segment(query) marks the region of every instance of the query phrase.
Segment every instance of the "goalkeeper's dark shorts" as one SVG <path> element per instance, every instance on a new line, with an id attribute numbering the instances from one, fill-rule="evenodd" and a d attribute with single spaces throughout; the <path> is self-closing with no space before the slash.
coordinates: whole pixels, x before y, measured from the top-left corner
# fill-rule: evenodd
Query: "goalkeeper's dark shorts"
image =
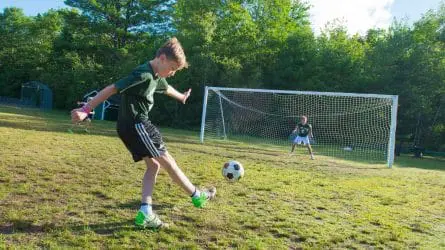
<path id="1" fill-rule="evenodd" d="M 123 142 L 132 155 L 134 161 L 137 162 L 141 160 L 145 157 L 153 158 L 158 157 L 164 154 L 167 150 L 163 141 L 162 136 L 157 128 L 149 121 L 138 123 L 117 123 L 117 131 L 120 138 Z"/>

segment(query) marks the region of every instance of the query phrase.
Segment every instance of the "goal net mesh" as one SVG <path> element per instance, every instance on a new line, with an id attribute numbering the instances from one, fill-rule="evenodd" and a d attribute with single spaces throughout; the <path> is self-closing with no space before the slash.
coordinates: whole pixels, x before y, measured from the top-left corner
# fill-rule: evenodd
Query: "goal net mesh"
<path id="1" fill-rule="evenodd" d="M 219 139 L 229 141 L 237 141 L 251 146 L 270 147 L 284 151 L 289 151 L 295 135 L 291 133 L 295 128 L 301 116 L 307 116 L 308 122 L 312 126 L 313 136 L 310 140 L 315 155 L 321 155 L 354 160 L 360 160 L 376 162 L 387 162 L 390 134 L 391 120 L 396 118 L 391 116 L 392 100 L 391 96 L 364 95 L 339 93 L 299 92 L 291 93 L 271 91 L 207 88 L 207 98 L 204 121 L 201 130 L 201 138 L 204 142 L 209 139 Z M 297 148 L 296 152 L 307 154 L 307 149 Z"/>

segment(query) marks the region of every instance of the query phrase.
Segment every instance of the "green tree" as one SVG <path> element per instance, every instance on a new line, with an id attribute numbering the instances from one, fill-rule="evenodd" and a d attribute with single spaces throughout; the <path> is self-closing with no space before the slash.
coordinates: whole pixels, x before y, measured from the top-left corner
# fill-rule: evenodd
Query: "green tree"
<path id="1" fill-rule="evenodd" d="M 83 15 L 87 17 L 94 26 L 92 26 L 94 31 L 104 34 L 112 47 L 117 48 L 122 48 L 126 46 L 129 41 L 136 40 L 138 35 L 144 32 L 162 32 L 170 28 L 168 19 L 172 1 L 160 0 L 116 0 L 112 1 L 106 0 L 65 0 L 66 5 L 80 9 Z"/>
<path id="2" fill-rule="evenodd" d="M 50 63 L 53 49 L 53 43 L 61 29 L 62 22 L 60 17 L 56 11 L 50 11 L 36 17 L 26 17 L 21 9 L 13 8 L 6 8 L 0 15 L 0 95 L 5 95 L 19 97 L 21 85 L 26 82 L 32 80 L 39 80 L 41 75 L 47 68 Z"/>
<path id="3" fill-rule="evenodd" d="M 365 55 L 366 43 L 359 35 L 349 36 L 346 27 L 341 23 L 336 21 L 331 23 L 325 28 L 317 39 L 317 51 L 316 55 L 317 59 L 317 63 L 316 63 L 318 79 L 320 82 L 319 86 L 325 91 L 350 92 L 366 92 L 366 91 L 361 83 L 361 79 L 363 72 L 363 64 Z"/>

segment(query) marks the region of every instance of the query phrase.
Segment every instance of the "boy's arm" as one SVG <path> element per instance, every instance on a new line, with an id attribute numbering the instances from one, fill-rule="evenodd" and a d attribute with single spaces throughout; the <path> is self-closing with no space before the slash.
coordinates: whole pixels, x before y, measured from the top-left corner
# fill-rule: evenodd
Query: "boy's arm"
<path id="1" fill-rule="evenodd" d="M 186 92 L 182 93 L 179 92 L 175 89 L 169 85 L 168 85 L 167 89 L 165 93 L 167 95 L 175 99 L 184 104 L 186 103 L 186 101 L 190 95 L 191 91 L 191 89 L 188 89 Z"/>
<path id="2" fill-rule="evenodd" d="M 312 139 L 313 138 L 312 127 L 311 125 L 309 128 L 309 135 Z"/>
<path id="3" fill-rule="evenodd" d="M 73 109 L 71 112 L 71 116 L 73 124 L 74 123 L 79 122 L 84 120 L 93 109 L 101 103 L 108 99 L 111 96 L 117 93 L 117 89 L 113 83 L 102 90 L 93 98 L 89 101 L 81 108 Z"/>

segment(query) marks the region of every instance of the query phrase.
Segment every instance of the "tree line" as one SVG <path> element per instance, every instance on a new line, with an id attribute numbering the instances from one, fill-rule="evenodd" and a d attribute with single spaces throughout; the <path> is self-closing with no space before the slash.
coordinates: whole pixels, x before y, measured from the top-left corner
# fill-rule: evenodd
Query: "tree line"
<path id="1" fill-rule="evenodd" d="M 71 109 L 84 94 L 95 89 L 100 89 L 126 75 L 136 66 L 152 58 L 158 48 L 168 37 L 177 36 L 182 43 L 191 67 L 177 74 L 168 82 L 180 90 L 193 89 L 188 106 L 183 106 L 159 96 L 156 107 L 152 114 L 161 125 L 195 128 L 200 124 L 204 85 L 218 86 L 338 92 L 373 93 L 399 95 L 397 135 L 418 141 L 429 149 L 445 151 L 445 3 L 427 12 L 411 25 L 396 19 L 388 29 L 370 29 L 364 34 L 349 35 L 342 21 L 331 21 L 317 36 L 312 30 L 309 15 L 310 6 L 302 0 L 234 0 L 230 1 L 200 0 L 65 0 L 65 4 L 73 8 L 53 10 L 33 16 L 26 16 L 20 8 L 4 8 L 0 14 L 0 96 L 19 97 L 21 85 L 27 81 L 36 80 L 46 83 L 54 92 L 54 107 L 61 109 Z"/>

